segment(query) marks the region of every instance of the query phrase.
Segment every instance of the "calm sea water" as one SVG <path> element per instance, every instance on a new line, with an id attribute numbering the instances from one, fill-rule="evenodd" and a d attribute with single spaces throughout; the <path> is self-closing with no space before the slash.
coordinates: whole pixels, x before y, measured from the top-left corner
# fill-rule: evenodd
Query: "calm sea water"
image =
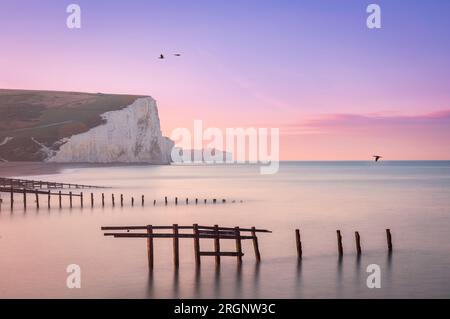
<path id="1" fill-rule="evenodd" d="M 33 197 L 29 198 L 29 207 L 25 212 L 21 205 L 21 196 L 17 195 L 15 210 L 10 212 L 8 195 L 1 195 L 4 201 L 0 216 L 0 298 L 13 298 L 238 298 L 393 298 L 450 297 L 450 162 L 290 162 L 282 163 L 278 175 L 260 175 L 258 166 L 130 166 L 70 168 L 58 174 L 26 177 L 45 180 L 102 185 L 112 188 L 95 191 L 96 207 L 91 209 L 88 195 L 83 210 L 75 199 L 72 210 L 67 201 L 59 210 L 56 198 L 49 211 L 43 195 L 40 211 L 33 208 Z M 243 265 L 239 268 L 234 257 L 223 257 L 220 269 L 214 267 L 214 257 L 202 257 L 202 269 L 195 271 L 192 239 L 180 240 L 180 267 L 177 272 L 172 265 L 172 243 L 170 239 L 155 240 L 155 268 L 152 274 L 147 267 L 145 239 L 117 239 L 103 236 L 100 226 L 131 225 L 171 225 L 175 223 L 185 225 L 255 226 L 272 230 L 273 234 L 260 234 L 259 240 L 263 262 L 256 264 L 251 242 L 243 241 Z M 66 288 L 66 267 L 70 264 L 79 264 L 82 272 L 82 289 Z M 366 283 L 368 264 L 378 264 L 381 268 L 381 289 L 368 289 Z M 227 204 L 186 205 L 182 199 L 227 198 Z M 301 263 L 297 263 L 294 231 L 297 227 L 301 229 L 304 257 Z M 341 260 L 337 257 L 336 229 L 343 231 L 344 255 Z M 392 229 L 394 248 L 392 255 L 387 254 L 385 228 Z M 359 259 L 355 252 L 354 231 L 360 231 L 363 253 Z M 163 206 L 164 196 L 180 198 L 180 205 Z M 105 209 L 100 207 L 100 192 L 107 193 Z M 234 249 L 234 242 L 223 242 L 222 247 L 227 250 Z M 212 250 L 212 242 L 202 242 L 202 250 Z M 116 193 L 116 208 L 111 207 L 110 193 Z M 121 193 L 125 195 L 125 206 L 120 208 L 119 197 Z M 140 195 L 145 195 L 147 205 L 140 207 Z M 135 207 L 131 207 L 131 195 L 136 198 Z M 153 199 L 159 201 L 153 207 Z"/>

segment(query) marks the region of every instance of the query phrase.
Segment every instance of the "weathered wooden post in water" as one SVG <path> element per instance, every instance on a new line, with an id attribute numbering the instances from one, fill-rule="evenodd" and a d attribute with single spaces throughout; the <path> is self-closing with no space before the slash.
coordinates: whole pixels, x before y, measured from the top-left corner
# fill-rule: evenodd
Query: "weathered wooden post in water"
<path id="1" fill-rule="evenodd" d="M 153 203 L 154 207 L 156 204 L 156 200 L 154 200 Z"/>
<path id="2" fill-rule="evenodd" d="M 219 231 L 219 227 L 218 225 L 214 225 L 214 231 L 216 236 L 214 239 L 215 260 L 216 266 L 220 266 L 221 261 L 220 252 L 220 240 L 219 235 L 220 235 Z"/>
<path id="3" fill-rule="evenodd" d="M 358 231 L 356 231 L 355 234 L 355 238 L 356 246 L 357 254 L 360 255 L 361 253 L 361 247 L 360 240 L 360 236 Z"/>
<path id="4" fill-rule="evenodd" d="M 142 195 L 141 200 L 141 204 L 143 208 L 144 205 L 144 195 Z"/>
<path id="5" fill-rule="evenodd" d="M 23 200 L 24 210 L 28 209 L 27 208 L 27 192 L 25 187 L 23 190 Z"/>
<path id="6" fill-rule="evenodd" d="M 178 205 L 178 199 L 179 198 L 175 197 L 175 205 Z"/>
<path id="7" fill-rule="evenodd" d="M 121 193 L 120 198 L 121 207 L 123 207 L 123 193 L 122 195 Z"/>
<path id="8" fill-rule="evenodd" d="M 200 251 L 200 246 L 199 231 L 198 224 L 193 224 L 194 243 L 194 249 L 196 266 L 198 266 L 198 268 L 201 264 Z"/>
<path id="9" fill-rule="evenodd" d="M 106 206 L 105 205 L 105 196 L 103 192 L 102 194 L 102 207 Z"/>
<path id="10" fill-rule="evenodd" d="M 341 255 L 342 257 L 343 253 L 342 238 L 340 230 L 337 230 L 337 235 L 338 247 L 338 251 L 340 257 Z"/>
<path id="11" fill-rule="evenodd" d="M 13 186 L 11 186 L 10 195 L 10 204 L 11 210 L 13 210 L 14 204 L 14 199 Z"/>
<path id="12" fill-rule="evenodd" d="M 179 266 L 179 240 L 178 235 L 179 233 L 178 228 L 178 224 L 173 224 L 173 251 L 174 265 L 177 269 Z"/>
<path id="13" fill-rule="evenodd" d="M 186 199 L 186 205 L 190 204 L 189 203 L 189 199 L 187 197 Z"/>
<path id="14" fill-rule="evenodd" d="M 166 195 L 165 200 L 165 204 L 167 207 L 168 203 L 168 199 Z"/>
<path id="15" fill-rule="evenodd" d="M 134 207 L 134 197 L 132 197 L 131 200 L 132 207 Z"/>
<path id="16" fill-rule="evenodd" d="M 91 195 L 91 208 L 95 207 L 94 206 L 94 197 L 93 193 L 89 194 Z"/>
<path id="17" fill-rule="evenodd" d="M 390 231 L 390 229 L 386 229 L 387 240 L 388 250 L 390 252 L 392 252 L 393 247 L 392 246 L 392 237 Z"/>
<path id="18" fill-rule="evenodd" d="M 236 240 L 236 244 L 237 260 L 238 264 L 241 265 L 242 263 L 242 245 L 241 240 L 239 227 L 235 227 Z"/>
<path id="19" fill-rule="evenodd" d="M 112 196 L 112 206 L 115 207 L 115 197 L 113 193 Z"/>
<path id="20" fill-rule="evenodd" d="M 195 199 L 195 203 L 197 206 L 198 202 L 198 198 Z"/>
<path id="21" fill-rule="evenodd" d="M 73 206 L 73 200 L 72 193 L 70 190 L 69 195 L 70 208 L 74 207 Z"/>
<path id="22" fill-rule="evenodd" d="M 147 246 L 148 264 L 149 267 L 152 271 L 154 263 L 153 258 L 153 237 L 150 237 L 150 235 L 147 239 Z M 147 225 L 147 234 L 152 235 L 153 233 L 153 229 L 152 225 Z"/>
<path id="23" fill-rule="evenodd" d="M 83 208 L 83 192 L 81 192 L 80 195 L 80 200 L 81 208 Z"/>
<path id="24" fill-rule="evenodd" d="M 59 207 L 61 210 L 62 206 L 62 193 L 60 190 L 58 196 L 59 194 Z"/>
<path id="25" fill-rule="evenodd" d="M 300 234 L 299 228 L 295 230 L 296 237 L 296 241 L 297 253 L 298 259 L 302 259 L 302 246 Z"/>
<path id="26" fill-rule="evenodd" d="M 252 229 L 251 233 L 253 237 L 253 243 L 256 261 L 259 262 L 261 261 L 261 259 L 258 242 L 258 238 L 256 236 L 256 229 L 254 226 L 250 229 Z"/>
<path id="27" fill-rule="evenodd" d="M 35 198 L 36 204 L 36 208 L 39 209 L 39 194 L 37 188 L 35 191 Z"/>
<path id="28" fill-rule="evenodd" d="M 48 207 L 50 210 L 51 206 L 51 193 L 49 189 L 48 191 Z"/>

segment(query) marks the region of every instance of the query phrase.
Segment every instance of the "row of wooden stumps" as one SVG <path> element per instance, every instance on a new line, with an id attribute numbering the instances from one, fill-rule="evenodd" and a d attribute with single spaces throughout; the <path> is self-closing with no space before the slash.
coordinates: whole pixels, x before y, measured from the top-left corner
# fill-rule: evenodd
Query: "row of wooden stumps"
<path id="1" fill-rule="evenodd" d="M 302 249 L 302 244 L 300 234 L 300 230 L 296 228 L 295 232 L 297 252 L 298 259 L 301 259 L 303 254 Z M 355 231 L 355 242 L 357 255 L 361 255 L 362 254 L 361 243 L 361 239 L 360 235 L 358 231 Z M 337 236 L 338 254 L 339 256 L 343 256 L 343 248 L 341 231 L 337 229 Z M 391 253 L 393 249 L 392 242 L 392 237 L 390 229 L 386 229 L 386 236 L 387 242 L 388 252 Z"/>
<path id="2" fill-rule="evenodd" d="M 271 233 L 271 231 L 263 229 L 232 227 L 219 227 L 218 225 L 210 226 L 200 226 L 196 223 L 191 226 L 180 226 L 176 224 L 170 226 L 155 226 L 151 225 L 143 226 L 131 226 L 101 227 L 103 231 L 107 230 L 118 231 L 127 231 L 116 233 L 105 233 L 104 236 L 112 236 L 116 238 L 147 238 L 147 252 L 149 269 L 153 269 L 154 265 L 154 238 L 172 238 L 173 242 L 173 260 L 175 268 L 179 266 L 179 239 L 186 238 L 193 238 L 195 261 L 196 266 L 201 266 L 201 256 L 215 256 L 215 265 L 219 266 L 221 261 L 221 257 L 236 257 L 239 265 L 242 263 L 242 258 L 244 254 L 242 251 L 242 240 L 252 240 L 253 244 L 256 261 L 259 262 L 261 258 L 258 241 L 256 233 Z M 236 251 L 228 252 L 220 251 L 220 239 L 234 240 L 236 244 Z M 201 239 L 214 239 L 214 251 L 201 251 L 201 247 L 200 243 Z M 171 230 L 171 233 L 156 233 L 157 230 Z M 192 233 L 181 233 L 180 230 L 192 230 Z M 131 230 L 142 230 L 145 232 L 130 233 Z M 247 232 L 251 235 L 242 235 Z"/>
<path id="3" fill-rule="evenodd" d="M 12 187 L 8 189 L 0 189 L 0 192 L 5 192 L 10 193 L 10 205 L 11 211 L 14 207 L 14 194 L 23 194 L 23 206 L 25 210 L 28 204 L 27 200 L 27 196 L 31 194 L 35 195 L 35 200 L 36 208 L 40 208 L 40 195 L 43 195 L 47 197 L 47 207 L 51 209 L 51 199 L 53 195 L 58 197 L 59 208 L 62 208 L 62 198 L 68 196 L 70 208 L 73 208 L 73 197 L 80 197 L 80 206 L 84 208 L 84 196 L 83 192 L 76 194 L 70 192 L 66 193 L 62 193 L 62 191 L 56 192 L 52 192 L 49 190 L 39 190 L 17 189 Z M 94 198 L 94 193 L 90 193 L 90 205 L 93 209 L 95 203 Z M 111 203 L 114 208 L 116 205 L 115 194 L 111 194 Z M 103 208 L 105 205 L 105 194 L 101 193 L 101 204 Z M 124 195 L 120 193 L 120 206 L 124 207 Z M 145 204 L 145 196 L 141 195 L 140 199 L 142 208 Z M 170 204 L 167 196 L 163 201 L 166 206 Z M 135 207 L 135 197 L 131 197 L 131 205 Z M 178 197 L 175 197 L 174 201 L 175 205 L 179 204 Z M 218 200 L 214 198 L 210 201 L 214 204 L 218 203 Z M 194 201 L 197 206 L 199 203 L 199 199 L 196 197 Z M 185 198 L 186 205 L 189 205 L 189 198 Z M 226 199 L 221 199 L 221 203 L 227 203 Z M 203 199 L 204 204 L 208 203 L 208 199 Z M 153 200 L 153 206 L 157 204 L 157 200 Z M 234 204 L 237 201 L 233 200 Z"/>

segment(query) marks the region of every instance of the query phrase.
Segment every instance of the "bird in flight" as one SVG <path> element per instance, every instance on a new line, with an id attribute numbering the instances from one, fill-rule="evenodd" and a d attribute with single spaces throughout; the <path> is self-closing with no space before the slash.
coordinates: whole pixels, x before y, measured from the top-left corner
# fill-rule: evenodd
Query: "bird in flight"
<path id="1" fill-rule="evenodd" d="M 378 162 L 382 157 L 383 156 L 374 155 L 373 157 L 375 158 L 375 162 Z"/>
<path id="2" fill-rule="evenodd" d="M 177 53 L 173 55 L 179 57 L 182 55 L 178 53 Z"/>
<path id="3" fill-rule="evenodd" d="M 164 55 L 162 54 L 160 54 L 159 59 L 165 59 Z"/>

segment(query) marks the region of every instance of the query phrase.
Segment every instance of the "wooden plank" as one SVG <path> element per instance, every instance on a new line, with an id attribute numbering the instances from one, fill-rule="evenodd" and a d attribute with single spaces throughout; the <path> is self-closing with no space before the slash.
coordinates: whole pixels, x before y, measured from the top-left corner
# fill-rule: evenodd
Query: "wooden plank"
<path id="1" fill-rule="evenodd" d="M 174 238 L 174 234 L 170 233 L 162 233 L 158 234 L 154 233 L 151 235 L 144 233 L 104 233 L 104 236 L 110 236 L 118 238 L 146 238 L 150 237 L 157 238 Z M 218 236 L 213 234 L 210 235 L 202 234 L 198 234 L 199 239 L 214 239 Z M 221 239 L 225 239 L 236 240 L 238 236 L 234 235 L 233 236 L 227 235 L 219 235 L 218 237 Z M 194 238 L 197 237 L 193 234 L 185 234 L 179 233 L 181 234 L 175 235 L 179 238 Z M 242 240 L 251 240 L 255 238 L 252 236 L 242 236 L 242 235 L 238 237 Z"/>
<path id="2" fill-rule="evenodd" d="M 216 258 L 222 256 L 237 257 L 241 257 L 245 255 L 241 252 L 242 253 L 234 252 L 200 252 L 200 255 L 203 256 L 215 256 Z"/>

